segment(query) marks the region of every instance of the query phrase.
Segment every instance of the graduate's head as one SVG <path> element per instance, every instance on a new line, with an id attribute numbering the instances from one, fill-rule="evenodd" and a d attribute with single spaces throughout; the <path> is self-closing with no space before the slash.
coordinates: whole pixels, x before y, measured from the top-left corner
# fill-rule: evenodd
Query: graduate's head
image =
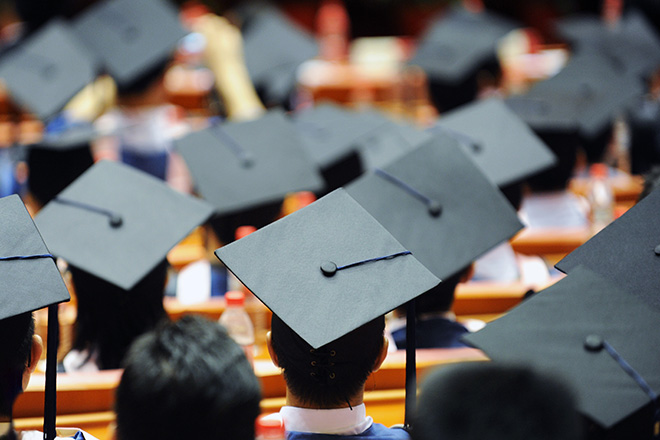
<path id="1" fill-rule="evenodd" d="M 357 396 L 361 396 L 365 382 L 370 374 L 379 368 L 387 352 L 387 342 L 384 336 L 384 317 L 377 318 L 367 323 L 330 343 L 316 349 L 307 343 L 277 316 L 273 314 L 269 342 L 272 360 L 282 369 L 289 392 L 294 395 L 299 403 L 307 407 L 316 408 L 333 408 L 344 407 Z"/>
<path id="2" fill-rule="evenodd" d="M 41 355 L 43 346 L 40 337 L 34 335 L 35 325 L 31 311 L 0 320 L 0 378 L 0 416 L 10 416 L 14 401 L 23 390 Z"/>
<path id="3" fill-rule="evenodd" d="M 471 265 L 444 279 L 438 285 L 416 298 L 416 311 L 418 315 L 426 313 L 437 312 L 447 312 L 452 308 L 455 296 L 455 292 L 457 285 L 461 282 L 467 281 L 470 277 L 473 271 L 473 266 Z"/>
<path id="4" fill-rule="evenodd" d="M 29 170 L 27 185 L 30 193 L 39 208 L 43 207 L 77 178 L 94 163 L 89 144 L 84 141 L 79 144 L 69 146 L 65 148 L 57 148 L 44 145 L 34 145 L 28 148 L 26 162 Z"/>
<path id="5" fill-rule="evenodd" d="M 80 350 L 98 350 L 98 364 L 101 369 L 110 369 L 119 368 L 122 360 L 131 343 L 140 335 L 154 328 L 159 322 L 167 317 L 163 304 L 164 289 L 167 278 L 167 261 L 163 260 L 130 290 L 123 289 L 107 281 L 74 266 L 69 267 L 78 302 L 78 307 L 73 347 Z"/>
<path id="6" fill-rule="evenodd" d="M 457 364 L 433 372 L 422 385 L 412 435 L 414 440 L 429 440 L 441 438 L 448 440 L 474 440 L 486 438 L 496 440 L 573 440 L 579 438 L 579 421 L 572 393 L 563 382 L 554 377 L 522 366 L 504 365 L 487 362 Z"/>
<path id="7" fill-rule="evenodd" d="M 258 415 L 261 396 L 259 383 L 243 351 L 228 335 L 225 329 L 218 324 L 197 316 L 185 316 L 178 321 L 164 323 L 138 339 L 127 354 L 124 364 L 124 371 L 116 394 L 117 436 L 119 440 L 136 440 L 148 438 L 157 438 L 163 440 L 177 440 L 183 438 L 207 438 L 241 440 L 254 440 L 255 419 Z"/>

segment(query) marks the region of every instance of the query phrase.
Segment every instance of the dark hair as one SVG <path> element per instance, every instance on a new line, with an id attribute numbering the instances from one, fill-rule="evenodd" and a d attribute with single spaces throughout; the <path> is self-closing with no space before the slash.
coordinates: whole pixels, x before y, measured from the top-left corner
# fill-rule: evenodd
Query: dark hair
<path id="1" fill-rule="evenodd" d="M 98 351 L 98 365 L 100 369 L 114 369 L 119 368 L 122 360 L 131 343 L 140 335 L 152 329 L 162 320 L 168 318 L 163 303 L 164 290 L 167 274 L 167 263 L 165 259 L 129 291 L 125 290 L 76 267 L 70 266 L 71 274 L 76 293 L 78 313 L 74 329 L 74 337 L 73 348 L 79 350 Z"/>
<path id="2" fill-rule="evenodd" d="M 306 404 L 323 408 L 334 408 L 343 406 L 361 391 L 368 377 L 373 370 L 383 347 L 384 317 L 379 317 L 367 323 L 336 340 L 315 350 L 277 316 L 273 314 L 271 326 L 271 343 L 288 388 L 296 397 Z"/>
<path id="3" fill-rule="evenodd" d="M 490 362 L 459 364 L 434 371 L 422 385 L 412 433 L 413 440 L 481 440 L 485 438 L 493 440 L 575 440 L 581 437 L 581 427 L 574 397 L 567 385 L 556 377 L 521 366 L 495 364 Z"/>
<path id="4" fill-rule="evenodd" d="M 127 83 L 117 83 L 117 92 L 119 96 L 139 95 L 145 92 L 154 84 L 163 78 L 171 61 L 170 57 L 166 57 L 153 66 L 133 80 Z"/>
<path id="5" fill-rule="evenodd" d="M 29 147 L 27 152 L 28 178 L 28 189 L 37 202 L 42 206 L 46 204 L 75 180 L 94 163 L 89 143 L 82 143 L 72 148 L 50 148 L 37 145 Z"/>
<path id="6" fill-rule="evenodd" d="M 253 440 L 255 420 L 260 411 L 260 385 L 243 351 L 229 336 L 222 326 L 199 316 L 187 315 L 177 321 L 164 323 L 141 337 L 132 345 L 123 364 L 125 369 L 116 393 L 117 435 L 120 440 L 138 440 L 149 438 L 177 440 L 183 438 L 206 438 L 236 440 Z"/>
<path id="7" fill-rule="evenodd" d="M 573 175 L 577 160 L 577 152 L 579 147 L 577 137 L 573 134 L 568 134 L 549 132 L 543 132 L 537 131 L 536 133 L 542 140 L 553 152 L 557 158 L 557 164 L 529 178 L 527 182 L 531 190 L 535 192 L 541 192 L 565 190 L 568 186 L 570 180 Z"/>
<path id="8" fill-rule="evenodd" d="M 32 342 L 35 326 L 33 317 L 31 312 L 26 312 L 0 321 L 0 415 L 10 416 L 12 412 L 12 407 L 15 400 L 22 391 L 22 377 L 25 370 L 30 365 Z"/>
<path id="9" fill-rule="evenodd" d="M 454 301 L 456 288 L 462 277 L 466 274 L 470 267 L 468 266 L 450 277 L 444 279 L 438 285 L 416 298 L 415 307 L 417 316 L 425 313 L 436 312 L 446 312 L 451 309 Z M 403 307 L 400 311 L 405 311 L 405 307 Z"/>
<path id="10" fill-rule="evenodd" d="M 647 196 L 653 191 L 659 187 L 660 187 L 660 166 L 655 166 L 647 173 L 643 175 L 644 179 L 643 188 L 638 198 L 638 202 Z"/>
<path id="11" fill-rule="evenodd" d="M 222 215 L 215 215 L 209 220 L 209 224 L 219 240 L 223 244 L 229 244 L 235 240 L 235 232 L 238 227 L 245 226 L 253 226 L 259 229 L 275 221 L 280 214 L 282 209 L 283 200 L 278 200 L 274 202 L 265 203 L 255 207 L 232 214 Z"/>

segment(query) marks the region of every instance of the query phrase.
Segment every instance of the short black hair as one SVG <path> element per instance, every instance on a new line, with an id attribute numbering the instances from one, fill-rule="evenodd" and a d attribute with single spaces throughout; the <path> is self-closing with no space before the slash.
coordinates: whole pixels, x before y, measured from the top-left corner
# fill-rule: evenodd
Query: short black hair
<path id="1" fill-rule="evenodd" d="M 78 312 L 74 328 L 73 348 L 79 350 L 98 351 L 97 363 L 100 369 L 113 369 L 120 368 L 121 362 L 131 343 L 139 336 L 145 332 L 153 329 L 160 321 L 168 318 L 163 303 L 164 292 L 167 275 L 168 261 L 164 260 L 129 291 L 123 289 L 74 266 L 69 267 L 76 295 Z"/>
<path id="2" fill-rule="evenodd" d="M 284 200 L 283 199 L 272 202 L 264 203 L 252 208 L 235 213 L 223 215 L 215 215 L 209 220 L 209 224 L 219 240 L 222 244 L 229 244 L 235 240 L 235 233 L 236 229 L 242 226 L 252 226 L 259 229 L 275 221 L 281 213 Z"/>
<path id="3" fill-rule="evenodd" d="M 442 280 L 439 284 L 415 299 L 415 308 L 417 317 L 426 313 L 439 312 L 448 312 L 452 308 L 454 301 L 456 288 L 463 276 L 465 276 L 469 270 L 470 266 L 462 269 L 455 274 Z M 405 312 L 405 306 L 399 309 Z"/>
<path id="4" fill-rule="evenodd" d="M 373 370 L 383 347 L 385 321 L 383 315 L 348 333 L 340 338 L 315 350 L 277 316 L 273 314 L 271 326 L 271 344 L 283 373 L 287 386 L 296 397 L 306 404 L 323 408 L 334 408 L 343 406 L 362 390 L 368 377 Z"/>
<path id="5" fill-rule="evenodd" d="M 573 394 L 566 384 L 555 376 L 518 365 L 498 364 L 491 362 L 473 362 L 453 365 L 434 371 L 422 385 L 412 432 L 413 440 L 481 440 L 485 438 L 492 440 L 576 440 L 581 437 L 581 424 Z"/>
<path id="6" fill-rule="evenodd" d="M 638 202 L 647 196 L 653 191 L 659 187 L 660 187 L 660 166 L 656 165 L 647 173 L 643 175 L 644 180 L 643 184 L 643 188 L 638 198 Z"/>
<path id="7" fill-rule="evenodd" d="M 206 438 L 236 440 L 254 440 L 255 420 L 259 413 L 261 396 L 260 385 L 243 351 L 229 336 L 225 329 L 217 323 L 198 316 L 186 315 L 177 321 L 160 324 L 155 330 L 140 337 L 132 346 L 125 359 L 124 370 L 116 395 L 117 433 L 120 440 L 141 440 L 147 438 L 156 438 L 160 440 L 178 440 L 182 438 Z"/>
<path id="8" fill-rule="evenodd" d="M 29 191 L 40 206 L 44 206 L 94 164 L 94 162 L 89 143 L 82 143 L 71 148 L 51 148 L 38 144 L 28 147 L 26 162 L 29 170 L 27 185 Z"/>
<path id="9" fill-rule="evenodd" d="M 22 391 L 22 381 L 23 373 L 30 364 L 32 343 L 35 327 L 34 320 L 31 312 L 26 312 L 0 321 L 0 415 L 7 416 L 11 415 L 14 401 Z"/>
<path id="10" fill-rule="evenodd" d="M 527 182 L 530 189 L 534 192 L 543 192 L 558 191 L 567 189 L 571 178 L 573 176 L 578 156 L 579 143 L 576 136 L 568 134 L 549 132 L 536 132 L 537 136 L 550 148 L 557 158 L 557 163 L 553 166 L 528 178 Z"/>

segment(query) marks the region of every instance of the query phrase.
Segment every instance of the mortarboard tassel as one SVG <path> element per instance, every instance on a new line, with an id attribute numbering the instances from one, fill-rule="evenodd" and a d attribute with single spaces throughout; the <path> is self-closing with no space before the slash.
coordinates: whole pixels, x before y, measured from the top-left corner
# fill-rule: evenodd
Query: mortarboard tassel
<path id="1" fill-rule="evenodd" d="M 660 438 L 660 407 L 658 404 L 658 396 L 655 392 L 645 380 L 608 342 L 596 335 L 589 335 L 585 341 L 585 348 L 590 351 L 599 351 L 604 348 L 607 352 L 621 367 L 640 387 L 648 395 L 655 407 L 654 418 L 654 425 L 653 438 Z"/>
<path id="2" fill-rule="evenodd" d="M 441 204 L 437 201 L 430 198 L 398 178 L 388 173 L 381 169 L 377 168 L 373 170 L 375 174 L 396 185 L 403 189 L 426 204 L 430 214 L 434 217 L 440 216 L 442 209 Z"/>
<path id="3" fill-rule="evenodd" d="M 109 224 L 114 228 L 122 227 L 123 221 L 122 217 L 118 214 L 112 211 L 89 204 L 72 200 L 58 196 L 52 200 L 54 201 L 63 204 L 98 213 L 107 216 L 109 219 Z"/>

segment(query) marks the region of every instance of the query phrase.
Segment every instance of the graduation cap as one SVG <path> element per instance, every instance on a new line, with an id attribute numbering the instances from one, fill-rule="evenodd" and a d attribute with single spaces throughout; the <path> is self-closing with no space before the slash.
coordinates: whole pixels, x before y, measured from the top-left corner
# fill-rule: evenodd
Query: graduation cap
<path id="1" fill-rule="evenodd" d="M 59 19 L 54 19 L 15 47 L 4 53 L 0 59 L 0 77 L 6 84 L 12 97 L 23 107 L 35 114 L 40 120 L 47 120 L 64 107 L 72 97 L 95 79 L 98 72 L 98 64 L 95 59 L 82 43 L 77 39 L 76 35 L 66 22 Z"/>
<path id="2" fill-rule="evenodd" d="M 58 311 L 57 304 L 69 300 L 70 296 L 54 260 L 18 195 L 13 195 L 0 199 L 0 232 L 0 282 L 3 286 L 0 301 L 0 320 L 48 307 L 48 330 L 44 425 L 44 430 L 47 439 L 55 439 L 57 345 L 59 337 Z"/>
<path id="3" fill-rule="evenodd" d="M 40 205 L 44 205 L 70 184 L 94 163 L 91 148 L 91 142 L 98 136 L 93 124 L 87 121 L 73 120 L 66 111 L 59 113 L 51 119 L 45 127 L 42 138 L 37 142 L 27 145 L 25 158 L 29 171 L 27 185 L 31 194 Z"/>
<path id="4" fill-rule="evenodd" d="M 552 152 L 519 117 L 506 106 L 501 99 L 492 98 L 463 106 L 442 116 L 439 120 L 429 131 L 442 133 L 456 138 L 464 149 L 486 175 L 495 185 L 502 186 L 521 181 L 528 176 L 548 168 L 556 163 L 556 158 Z"/>
<path id="5" fill-rule="evenodd" d="M 570 273 L 581 264 L 642 299 L 648 304 L 660 311 L 660 295 L 657 288 L 660 282 L 660 240 L 660 224 L 655 220 L 660 209 L 660 191 L 653 191 L 623 215 L 556 264 L 556 268 L 565 273 Z"/>
<path id="6" fill-rule="evenodd" d="M 271 8 L 263 11 L 252 18 L 247 28 L 243 30 L 243 44 L 245 63 L 251 78 L 256 87 L 261 93 L 266 104 L 286 104 L 296 81 L 296 71 L 299 65 L 306 61 L 315 57 L 318 53 L 318 46 L 314 38 L 280 12 Z"/>
<path id="7" fill-rule="evenodd" d="M 577 54 L 572 57 L 562 71 L 550 79 L 537 83 L 529 93 L 533 96 L 547 96 L 554 95 L 568 106 L 572 106 L 578 125 L 579 134 L 583 143 L 588 143 L 602 136 L 604 132 L 609 133 L 614 119 L 620 114 L 625 113 L 632 103 L 644 94 L 643 84 L 639 79 L 611 67 L 602 56 L 591 54 Z M 606 136 L 599 142 L 604 145 L 610 137 Z"/>
<path id="8" fill-rule="evenodd" d="M 346 191 L 354 198 L 396 238 L 413 253 L 420 262 L 441 279 L 447 278 L 468 266 L 479 256 L 511 237 L 523 227 L 513 209 L 501 193 L 487 178 L 466 154 L 455 138 L 439 135 L 387 166 L 364 175 L 346 187 Z"/>
<path id="9" fill-rule="evenodd" d="M 632 10 L 626 13 L 614 27 L 608 25 L 600 17 L 592 15 L 577 15 L 559 20 L 556 26 L 558 33 L 573 44 L 575 52 L 580 53 L 588 52 L 600 56 L 614 68 L 623 72 L 627 72 L 640 77 L 649 77 L 660 65 L 660 39 L 652 27 L 640 12 Z"/>
<path id="10" fill-rule="evenodd" d="M 292 114 L 294 125 L 305 148 L 314 162 L 319 166 L 326 183 L 326 191 L 331 191 L 346 184 L 361 174 L 363 170 L 361 160 L 357 150 L 359 139 L 380 125 L 365 124 L 359 113 L 347 109 L 331 103 L 324 103 L 315 107 Z"/>
<path id="11" fill-rule="evenodd" d="M 201 196 L 215 207 L 217 214 L 225 215 L 240 212 L 264 204 L 282 200 L 287 193 L 305 190 L 315 191 L 323 189 L 323 180 L 315 165 L 302 146 L 292 122 L 279 110 L 273 110 L 258 119 L 245 122 L 226 122 L 192 133 L 176 142 L 176 148 L 186 162 Z"/>
<path id="12" fill-rule="evenodd" d="M 620 289 L 613 283 L 584 267 L 577 267 L 565 278 L 535 295 L 497 320 L 490 323 L 482 330 L 464 337 L 467 342 L 483 350 L 493 361 L 528 364 L 563 376 L 576 392 L 579 411 L 595 424 L 591 430 L 602 433 L 593 438 L 651 438 L 653 425 L 658 423 L 658 402 L 654 390 L 660 390 L 660 352 L 656 349 L 660 342 L 660 335 L 657 331 L 660 321 L 660 314 L 639 299 Z"/>
<path id="13" fill-rule="evenodd" d="M 239 280 L 277 316 L 314 349 L 332 342 L 363 325 L 424 293 L 438 284 L 439 280 L 431 273 L 354 200 L 341 188 L 313 203 L 235 242 L 216 250 L 215 254 Z M 414 392 L 408 394 L 414 399 Z"/>
<path id="14" fill-rule="evenodd" d="M 168 62 L 181 38 L 187 34 L 180 23 L 174 6 L 163 0 L 105 0 L 92 6 L 74 19 L 73 26 L 80 39 L 86 43 L 94 53 L 98 55 L 109 74 L 114 78 L 120 90 L 129 87 L 156 68 Z"/>
<path id="15" fill-rule="evenodd" d="M 385 166 L 431 138 L 430 134 L 406 122 L 393 120 L 377 110 L 367 110 L 356 115 L 356 122 L 360 122 L 366 126 L 373 127 L 369 132 L 360 137 L 357 148 L 363 165 L 363 169 L 370 170 Z"/>
<path id="16" fill-rule="evenodd" d="M 473 100 L 477 94 L 477 72 L 483 69 L 492 69 L 497 66 L 496 47 L 499 40 L 511 31 L 519 27 L 516 23 L 486 11 L 474 13 L 462 8 L 455 8 L 434 20 L 421 39 L 415 54 L 409 64 L 420 66 L 428 74 L 432 97 L 437 107 L 444 112 Z"/>
<path id="17" fill-rule="evenodd" d="M 39 212 L 35 220 L 54 254 L 77 267 L 125 290 L 129 290 L 166 257 L 167 252 L 197 226 L 207 220 L 213 212 L 212 207 L 203 201 L 174 191 L 161 181 L 131 167 L 116 162 L 100 161 L 85 172 Z"/>

